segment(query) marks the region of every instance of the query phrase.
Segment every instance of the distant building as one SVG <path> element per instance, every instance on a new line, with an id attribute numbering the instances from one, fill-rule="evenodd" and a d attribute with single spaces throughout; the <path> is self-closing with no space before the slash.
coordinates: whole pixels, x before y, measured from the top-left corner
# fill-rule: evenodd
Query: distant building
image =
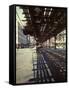
<path id="1" fill-rule="evenodd" d="M 61 49 L 66 49 L 66 30 L 63 30 L 63 31 L 58 34 L 57 33 L 56 40 L 56 42 L 54 37 L 53 37 L 49 39 L 43 43 L 43 47 L 50 48 L 55 48 L 55 44 L 56 46 L 56 48 Z"/>
<path id="2" fill-rule="evenodd" d="M 29 46 L 29 42 L 28 35 L 24 35 L 23 30 L 23 29 L 18 21 L 16 21 L 16 46 L 17 48 L 21 48 L 28 47 Z"/>

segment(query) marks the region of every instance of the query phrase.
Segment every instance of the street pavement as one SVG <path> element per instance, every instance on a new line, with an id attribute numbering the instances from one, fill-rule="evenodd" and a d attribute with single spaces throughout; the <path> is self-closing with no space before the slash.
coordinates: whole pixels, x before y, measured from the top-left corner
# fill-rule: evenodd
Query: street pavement
<path id="1" fill-rule="evenodd" d="M 34 78 L 33 77 L 33 75 L 32 68 L 33 70 L 32 57 L 32 53 L 35 52 L 35 49 L 29 48 L 25 48 L 23 49 L 17 49 L 16 52 L 16 83 L 30 83 L 29 80 L 30 79 Z"/>
<path id="2" fill-rule="evenodd" d="M 25 48 L 23 49 L 17 49 L 16 52 L 16 83 L 48 83 L 57 82 L 61 82 L 66 81 L 66 60 L 64 55 L 66 54 L 62 54 L 60 51 L 60 55 L 57 50 L 53 50 L 42 48 L 41 48 L 38 50 L 37 50 L 33 48 Z"/>

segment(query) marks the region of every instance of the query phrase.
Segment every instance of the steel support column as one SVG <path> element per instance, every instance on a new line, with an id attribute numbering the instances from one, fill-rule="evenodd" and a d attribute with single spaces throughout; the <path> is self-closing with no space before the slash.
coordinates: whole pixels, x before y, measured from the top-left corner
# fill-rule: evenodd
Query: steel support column
<path id="1" fill-rule="evenodd" d="M 56 50 L 56 36 L 54 36 L 54 47 Z"/>

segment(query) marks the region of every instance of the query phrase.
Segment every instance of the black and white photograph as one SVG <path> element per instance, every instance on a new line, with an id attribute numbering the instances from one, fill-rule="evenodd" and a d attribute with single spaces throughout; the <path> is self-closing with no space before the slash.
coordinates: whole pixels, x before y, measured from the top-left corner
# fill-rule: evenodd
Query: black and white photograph
<path id="1" fill-rule="evenodd" d="M 67 30 L 67 8 L 56 7 L 52 7 L 30 6 L 16 5 L 16 84 L 28 84 L 41 83 L 45 83 L 62 82 L 66 82 L 67 80 L 67 70 L 66 66 L 67 66 L 66 50 Z"/>

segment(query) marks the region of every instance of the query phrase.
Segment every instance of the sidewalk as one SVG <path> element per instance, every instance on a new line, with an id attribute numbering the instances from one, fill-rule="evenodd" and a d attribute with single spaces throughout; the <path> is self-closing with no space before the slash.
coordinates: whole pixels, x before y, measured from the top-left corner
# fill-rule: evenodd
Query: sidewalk
<path id="1" fill-rule="evenodd" d="M 35 77 L 32 76 L 34 76 L 33 73 L 32 69 L 33 69 L 32 55 L 34 51 L 35 52 L 37 50 L 30 48 L 25 48 L 23 49 L 17 49 L 16 52 L 16 83 L 29 83 L 29 80 Z"/>

